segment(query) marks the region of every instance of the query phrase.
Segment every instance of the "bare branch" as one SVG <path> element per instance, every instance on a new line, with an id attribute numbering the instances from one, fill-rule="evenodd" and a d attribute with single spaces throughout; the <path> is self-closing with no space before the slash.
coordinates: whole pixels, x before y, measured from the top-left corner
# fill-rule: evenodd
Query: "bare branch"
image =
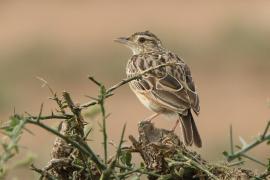
<path id="1" fill-rule="evenodd" d="M 165 66 L 180 65 L 179 63 L 175 62 L 170 62 L 168 63 L 162 64 L 148 69 L 143 71 L 140 73 L 132 77 L 126 78 L 122 80 L 118 83 L 107 89 L 105 96 L 105 98 L 107 98 L 113 95 L 112 92 L 122 86 L 136 79 L 138 79 L 142 77 L 144 75 L 154 70 Z M 82 109 L 86 108 L 90 106 L 92 106 L 99 103 L 100 102 L 95 101 L 92 101 L 85 103 L 79 106 L 81 107 L 78 108 Z M 93 77 L 90 76 L 90 80 L 91 80 L 97 84 L 100 85 L 100 83 L 96 81 Z"/>
<path id="2" fill-rule="evenodd" d="M 262 139 L 263 137 L 264 139 L 267 134 L 270 127 L 270 121 L 268 121 L 267 125 L 262 135 Z"/>

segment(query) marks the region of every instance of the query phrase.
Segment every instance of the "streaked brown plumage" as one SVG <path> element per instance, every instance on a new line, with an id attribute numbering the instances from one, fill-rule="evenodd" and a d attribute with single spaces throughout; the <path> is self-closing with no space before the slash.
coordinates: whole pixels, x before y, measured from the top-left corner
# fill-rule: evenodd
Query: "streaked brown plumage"
<path id="1" fill-rule="evenodd" d="M 160 40 L 152 33 L 148 31 L 144 32 L 137 32 L 127 38 L 118 38 L 117 41 L 126 45 L 133 51 L 133 55 L 129 60 L 127 64 L 126 71 L 128 77 L 136 75 L 139 73 L 152 67 L 171 62 L 177 63 L 177 65 L 160 67 L 144 75 L 142 79 L 131 81 L 130 86 L 133 91 L 144 105 L 151 110 L 159 114 L 172 115 L 178 115 L 181 124 L 185 145 L 191 145 L 194 143 L 197 147 L 201 147 L 202 145 L 201 139 L 194 121 L 191 111 L 191 108 L 197 116 L 200 110 L 199 99 L 191 74 L 190 69 L 177 55 L 164 48 Z"/>

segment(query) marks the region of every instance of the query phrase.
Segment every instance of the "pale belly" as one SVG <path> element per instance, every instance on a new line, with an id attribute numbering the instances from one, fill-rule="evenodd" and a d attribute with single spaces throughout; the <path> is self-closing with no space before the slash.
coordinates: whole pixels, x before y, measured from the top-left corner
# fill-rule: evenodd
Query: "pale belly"
<path id="1" fill-rule="evenodd" d="M 133 91 L 136 95 L 142 104 L 147 108 L 152 111 L 156 112 L 157 113 L 170 114 L 172 114 L 170 113 L 175 114 L 175 113 L 166 108 L 158 103 L 154 100 L 153 101 L 153 97 L 148 98 L 146 94 L 139 93 L 135 91 Z"/>
<path id="2" fill-rule="evenodd" d="M 170 110 L 156 102 L 157 101 L 153 100 L 153 96 L 152 98 L 148 98 L 146 94 L 147 93 L 140 93 L 136 91 L 131 88 L 132 90 L 136 95 L 141 103 L 148 109 L 157 113 L 164 114 L 167 120 L 174 120 L 178 118 L 180 118 L 179 117 L 178 113 L 174 112 L 175 111 Z"/>

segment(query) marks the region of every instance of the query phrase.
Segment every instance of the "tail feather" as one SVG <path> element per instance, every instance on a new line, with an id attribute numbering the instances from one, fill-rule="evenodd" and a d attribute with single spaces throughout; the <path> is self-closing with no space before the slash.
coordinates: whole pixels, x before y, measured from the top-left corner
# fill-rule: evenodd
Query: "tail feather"
<path id="1" fill-rule="evenodd" d="M 194 120 L 192 116 L 192 122 L 191 120 L 193 135 L 193 140 L 195 145 L 200 148 L 201 146 L 202 148 L 202 143 L 200 135 L 197 128 Z"/>
<path id="2" fill-rule="evenodd" d="M 192 136 L 192 125 L 189 117 L 187 116 L 182 116 L 181 115 L 180 120 L 182 127 L 181 125 L 184 141 L 184 143 L 189 146 L 191 146 L 193 141 Z"/>
<path id="3" fill-rule="evenodd" d="M 191 112 L 189 109 L 187 116 L 180 115 L 180 117 L 182 128 L 183 135 L 185 144 L 189 146 L 190 146 L 194 143 L 197 147 L 201 147 L 202 146 L 202 142 L 197 128 Z"/>

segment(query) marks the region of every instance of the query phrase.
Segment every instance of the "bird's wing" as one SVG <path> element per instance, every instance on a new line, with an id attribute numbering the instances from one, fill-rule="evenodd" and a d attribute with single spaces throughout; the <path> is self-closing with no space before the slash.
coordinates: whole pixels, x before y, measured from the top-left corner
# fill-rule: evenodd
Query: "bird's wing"
<path id="1" fill-rule="evenodd" d="M 186 78 L 187 92 L 188 95 L 190 100 L 191 106 L 194 112 L 198 115 L 200 111 L 199 98 L 199 96 L 197 92 L 196 91 L 195 84 L 192 78 L 190 69 L 185 63 L 184 69 Z"/>
<path id="2" fill-rule="evenodd" d="M 194 83 L 191 76 L 190 71 L 187 65 L 176 56 L 171 54 L 164 54 L 160 55 L 146 54 L 148 55 L 138 56 L 134 57 L 134 59 L 129 65 L 130 73 L 139 73 L 151 67 L 155 67 L 162 64 L 174 61 L 181 64 L 176 65 L 163 67 L 156 69 L 145 75 L 142 79 L 133 81 L 131 83 L 131 87 L 137 91 L 143 93 L 149 93 L 153 99 L 158 102 L 163 106 L 173 111 L 178 112 L 181 114 L 186 115 L 188 109 L 192 108 L 197 115 L 199 112 L 199 103 L 198 94 L 196 93 Z"/>

